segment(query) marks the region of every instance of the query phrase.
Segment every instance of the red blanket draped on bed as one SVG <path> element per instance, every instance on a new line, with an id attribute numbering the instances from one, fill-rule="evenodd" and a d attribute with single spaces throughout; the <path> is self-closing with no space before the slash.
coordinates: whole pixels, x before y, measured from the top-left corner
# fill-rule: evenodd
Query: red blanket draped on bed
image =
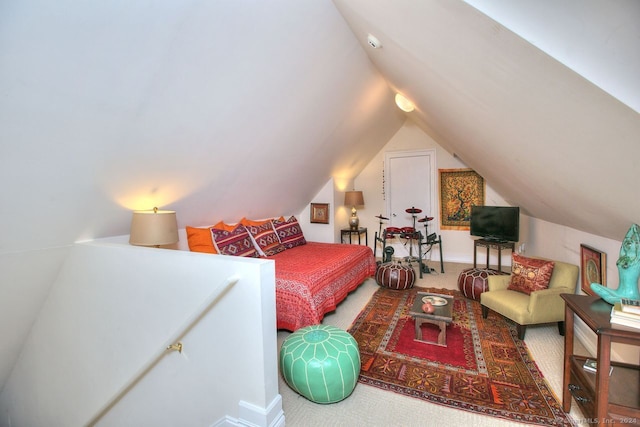
<path id="1" fill-rule="evenodd" d="M 376 266 L 372 250 L 368 247 L 357 245 L 308 242 L 307 244 L 288 249 L 276 255 L 267 258 L 275 260 L 277 328 L 294 331 L 302 327 L 320 323 L 325 314 L 336 309 L 337 304 L 345 298 L 349 292 L 355 289 L 367 278 L 375 274 Z"/>

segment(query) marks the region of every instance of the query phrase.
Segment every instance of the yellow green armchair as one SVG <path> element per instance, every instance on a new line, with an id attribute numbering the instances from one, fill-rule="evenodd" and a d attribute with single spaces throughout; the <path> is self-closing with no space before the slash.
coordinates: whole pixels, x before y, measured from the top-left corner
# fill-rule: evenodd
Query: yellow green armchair
<path id="1" fill-rule="evenodd" d="M 535 291 L 530 294 L 508 289 L 512 275 L 498 275 L 488 276 L 487 291 L 483 292 L 480 297 L 483 318 L 487 318 L 489 309 L 517 323 L 518 338 L 524 339 L 527 325 L 557 322 L 560 335 L 564 335 L 564 300 L 560 297 L 560 293 L 575 293 L 578 280 L 579 269 L 576 265 L 555 261 L 554 267 L 549 282 L 549 288 Z"/>

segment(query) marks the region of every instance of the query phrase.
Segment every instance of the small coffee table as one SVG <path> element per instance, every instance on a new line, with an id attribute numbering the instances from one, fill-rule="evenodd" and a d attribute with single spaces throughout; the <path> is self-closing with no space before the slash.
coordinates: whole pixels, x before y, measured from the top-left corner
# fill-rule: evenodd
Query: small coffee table
<path id="1" fill-rule="evenodd" d="M 447 347 L 446 338 L 446 327 L 452 322 L 453 296 L 434 293 L 422 292 L 418 292 L 412 307 L 409 313 L 415 320 L 415 336 L 414 340 L 429 344 L 433 344 Z M 437 342 L 423 340 L 421 325 L 424 323 L 434 324 L 440 328 Z M 435 311 L 432 313 L 426 313 L 422 310 L 423 300 L 426 297 L 431 297 L 437 302 L 447 301 L 444 305 L 434 305 Z"/>

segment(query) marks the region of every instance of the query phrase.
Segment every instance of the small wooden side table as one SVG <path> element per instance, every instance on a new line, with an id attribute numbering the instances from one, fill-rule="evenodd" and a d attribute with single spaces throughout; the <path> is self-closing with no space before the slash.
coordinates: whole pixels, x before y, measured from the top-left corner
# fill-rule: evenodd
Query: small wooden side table
<path id="1" fill-rule="evenodd" d="M 341 230 L 341 243 L 345 243 L 345 236 L 348 236 L 348 243 L 352 245 L 352 235 L 354 234 L 358 236 L 358 244 L 361 245 L 361 237 L 363 233 L 365 237 L 365 245 L 368 246 L 368 235 L 366 227 L 360 227 L 356 229 L 346 228 Z"/>
<path id="2" fill-rule="evenodd" d="M 501 256 L 502 249 L 509 249 L 513 252 L 515 248 L 515 242 L 503 242 L 481 239 L 476 239 L 474 242 L 474 268 L 478 267 L 477 266 L 477 247 L 486 247 L 486 268 L 489 269 L 489 257 L 491 248 L 498 249 L 498 268 L 497 270 L 501 272 Z"/>
<path id="3" fill-rule="evenodd" d="M 452 321 L 452 308 L 454 299 L 452 296 L 433 293 L 418 292 L 411 309 L 409 313 L 415 320 L 415 336 L 414 340 L 425 343 L 447 347 L 446 338 L 446 328 Z M 423 323 L 429 323 L 438 326 L 440 330 L 437 341 L 427 341 L 423 339 L 421 327 Z M 448 304 L 441 306 L 435 306 L 435 311 L 432 313 L 425 313 L 422 309 L 423 302 L 422 299 L 429 296 L 446 300 Z"/>

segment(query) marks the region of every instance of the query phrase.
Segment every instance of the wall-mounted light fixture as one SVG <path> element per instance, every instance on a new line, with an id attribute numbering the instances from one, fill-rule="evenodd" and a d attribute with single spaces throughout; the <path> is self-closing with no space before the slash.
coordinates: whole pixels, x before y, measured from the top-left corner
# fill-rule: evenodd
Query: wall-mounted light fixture
<path id="1" fill-rule="evenodd" d="M 402 110 L 406 112 L 412 112 L 415 108 L 415 106 L 413 102 L 412 102 L 403 95 L 399 93 L 397 93 L 395 97 L 395 101 L 397 106 Z"/>
<path id="2" fill-rule="evenodd" d="M 173 211 L 160 210 L 156 207 L 152 210 L 148 210 L 134 211 L 132 218 L 129 243 L 133 245 L 144 246 L 153 246 L 157 247 L 177 243 L 179 239 L 178 235 L 176 213 Z"/>
<path id="3" fill-rule="evenodd" d="M 364 200 L 362 191 L 346 191 L 344 205 L 352 207 L 352 214 L 349 220 L 349 225 L 352 230 L 357 230 L 359 225 L 359 219 L 357 213 L 356 206 L 364 206 Z"/>

